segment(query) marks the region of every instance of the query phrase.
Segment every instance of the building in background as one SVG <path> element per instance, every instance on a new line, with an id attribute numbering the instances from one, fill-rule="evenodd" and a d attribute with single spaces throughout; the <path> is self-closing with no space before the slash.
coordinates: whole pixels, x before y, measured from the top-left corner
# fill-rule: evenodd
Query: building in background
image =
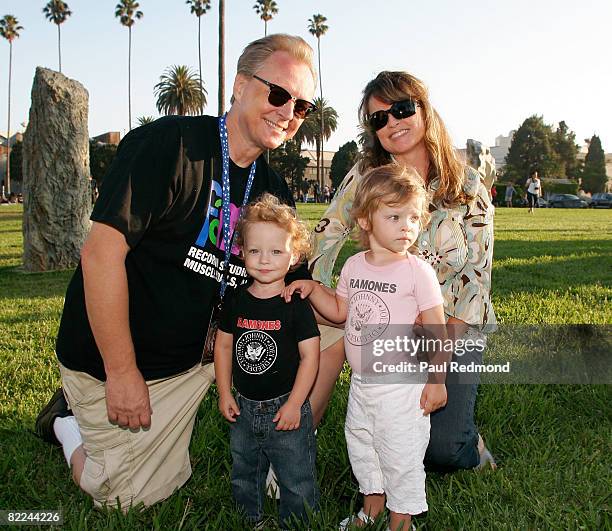
<path id="1" fill-rule="evenodd" d="M 316 149 L 302 149 L 301 156 L 309 158 L 309 162 L 305 171 L 304 180 L 311 180 L 316 181 L 317 177 L 317 166 Z M 330 176 L 331 164 L 335 151 L 324 151 L 323 155 L 324 175 L 323 186 L 327 185 L 331 187 L 332 185 Z"/>
<path id="2" fill-rule="evenodd" d="M 91 138 L 93 140 L 100 143 L 118 145 L 121 139 L 120 132 L 113 131 L 111 132 L 107 132 Z"/>
<path id="3" fill-rule="evenodd" d="M 505 159 L 511 145 L 513 137 L 516 132 L 515 130 L 511 130 L 507 136 L 500 135 L 495 138 L 495 145 L 490 147 L 491 154 L 494 158 L 497 171 L 503 170 L 505 166 Z"/>

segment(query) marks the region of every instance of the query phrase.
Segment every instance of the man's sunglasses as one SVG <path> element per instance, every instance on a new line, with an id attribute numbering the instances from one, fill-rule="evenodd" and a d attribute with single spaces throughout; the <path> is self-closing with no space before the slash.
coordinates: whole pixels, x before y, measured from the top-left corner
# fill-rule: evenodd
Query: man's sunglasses
<path id="1" fill-rule="evenodd" d="M 407 99 L 393 103 L 389 109 L 385 110 L 380 110 L 366 116 L 366 122 L 375 132 L 387 126 L 389 113 L 398 120 L 413 116 L 416 112 L 416 107 L 419 105 L 417 101 L 411 99 Z"/>
<path id="2" fill-rule="evenodd" d="M 286 104 L 290 100 L 294 102 L 294 107 L 293 114 L 299 119 L 304 119 L 307 115 L 316 110 L 316 106 L 312 102 L 294 97 L 287 90 L 256 75 L 253 75 L 254 78 L 268 86 L 269 88 L 268 102 L 275 107 L 281 107 Z"/>

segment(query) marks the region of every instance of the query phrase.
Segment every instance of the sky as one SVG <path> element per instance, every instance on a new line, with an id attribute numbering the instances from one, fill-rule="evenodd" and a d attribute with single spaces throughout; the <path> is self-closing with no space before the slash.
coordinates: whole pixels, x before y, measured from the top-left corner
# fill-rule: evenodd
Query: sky
<path id="1" fill-rule="evenodd" d="M 430 89 L 431 100 L 444 120 L 457 147 L 463 147 L 469 137 L 494 146 L 495 138 L 519 127 L 525 118 L 537 113 L 550 125 L 565 120 L 580 144 L 595 133 L 600 136 L 605 152 L 612 152 L 612 69 L 610 65 L 610 29 L 612 21 L 612 0 L 431 0 L 425 3 L 406 0 L 276 0 L 280 11 L 268 25 L 268 32 L 284 32 L 303 36 L 316 51 L 317 39 L 307 32 L 308 19 L 318 12 L 327 17 L 329 30 L 321 39 L 321 65 L 324 97 L 339 114 L 338 128 L 325 147 L 333 150 L 358 136 L 357 108 L 364 85 L 381 70 L 406 70 L 422 79 Z M 111 130 L 125 133 L 128 127 L 127 88 L 128 31 L 114 16 L 115 0 L 66 0 L 73 14 L 61 27 L 63 74 L 82 83 L 89 92 L 89 133 L 91 137 Z M 157 116 L 153 88 L 166 68 L 179 63 L 197 69 L 197 20 L 183 0 L 139 0 L 144 16 L 132 27 L 132 117 Z M 12 13 L 24 28 L 13 44 L 11 133 L 22 129 L 28 118 L 31 88 L 36 66 L 58 69 L 57 28 L 41 14 L 47 0 L 0 0 L 0 17 Z M 247 43 L 264 35 L 264 25 L 253 9 L 254 0 L 226 0 L 226 92 L 228 104 L 238 56 Z M 203 78 L 208 94 L 207 114 L 217 114 L 218 0 L 212 0 L 212 9 L 202 17 Z M 9 48 L 7 40 L 0 41 L 0 131 L 6 132 Z"/>

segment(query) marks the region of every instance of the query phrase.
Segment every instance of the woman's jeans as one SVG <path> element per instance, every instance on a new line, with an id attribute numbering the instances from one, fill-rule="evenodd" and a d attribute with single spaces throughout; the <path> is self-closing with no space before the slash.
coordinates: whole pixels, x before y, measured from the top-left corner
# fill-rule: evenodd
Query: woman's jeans
<path id="1" fill-rule="evenodd" d="M 241 413 L 230 426 L 231 439 L 230 444 L 233 461 L 231 480 L 234 497 L 237 503 L 244 511 L 251 522 L 259 522 L 263 517 L 263 508 L 268 470 L 271 464 L 276 474 L 280 488 L 280 505 L 279 512 L 281 525 L 287 525 L 292 515 L 307 522 L 307 505 L 312 510 L 317 510 L 319 495 L 316 479 L 316 443 L 313 426 L 310 402 L 306 401 L 302 406 L 299 429 L 286 431 L 276 431 L 276 424 L 272 420 L 282 405 L 287 401 L 289 394 L 274 399 L 263 401 L 254 401 L 237 394 L 237 402 Z"/>
<path id="2" fill-rule="evenodd" d="M 479 435 L 474 419 L 474 410 L 478 384 L 478 373 L 459 374 L 455 373 L 448 373 L 446 382 L 447 392 L 447 405 L 430 415 L 430 440 L 424 463 L 427 471 L 450 472 L 460 469 L 470 469 L 475 467 L 481 462 L 477 446 Z M 452 360 L 464 364 L 474 363 L 482 364 L 484 348 L 476 348 L 471 352 L 465 352 L 461 357 L 454 354 Z M 486 344 L 486 336 L 471 327 L 462 339 L 483 339 Z"/>

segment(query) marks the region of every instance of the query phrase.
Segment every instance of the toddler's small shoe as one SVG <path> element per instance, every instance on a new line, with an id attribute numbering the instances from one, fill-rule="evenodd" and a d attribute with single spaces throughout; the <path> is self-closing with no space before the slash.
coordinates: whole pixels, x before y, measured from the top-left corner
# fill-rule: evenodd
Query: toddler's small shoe
<path id="1" fill-rule="evenodd" d="M 375 519 L 371 517 L 364 512 L 362 507 L 359 511 L 357 515 L 352 515 L 346 518 L 340 522 L 339 527 L 339 531 L 345 531 L 351 529 L 351 527 L 359 518 L 365 525 L 375 523 Z"/>

